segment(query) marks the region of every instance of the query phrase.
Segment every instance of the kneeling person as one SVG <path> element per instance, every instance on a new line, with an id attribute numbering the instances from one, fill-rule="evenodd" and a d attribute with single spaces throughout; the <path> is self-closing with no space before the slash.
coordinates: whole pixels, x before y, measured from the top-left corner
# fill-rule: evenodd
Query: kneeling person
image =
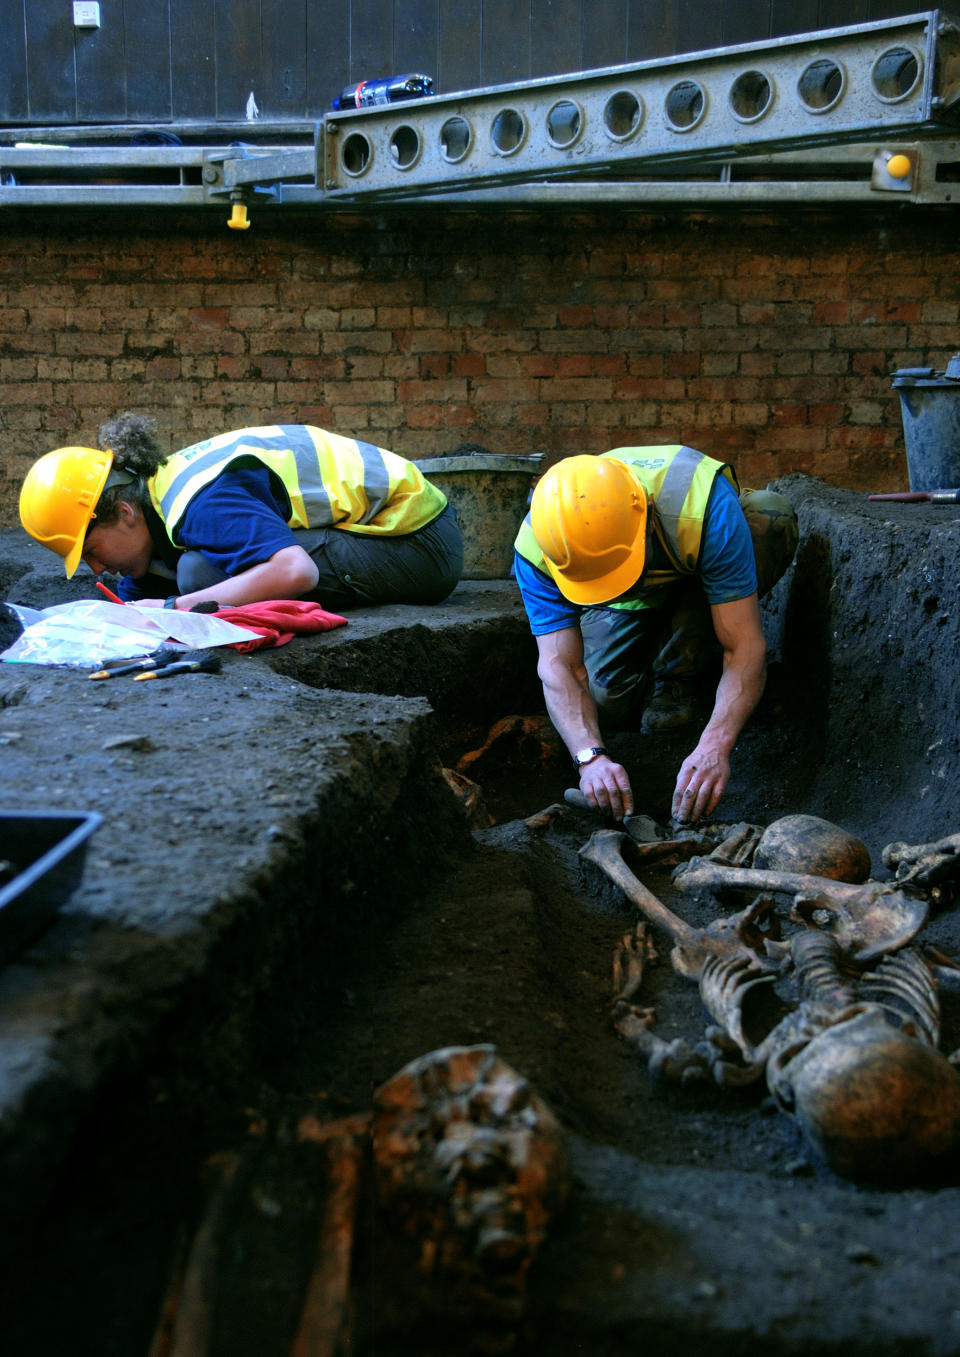
<path id="1" fill-rule="evenodd" d="M 674 818 L 693 821 L 712 812 L 728 784 L 733 746 L 764 688 L 766 651 L 757 600 L 784 574 L 797 548 L 797 518 L 786 497 L 770 491 L 741 493 L 733 468 L 683 445 L 619 448 L 600 456 L 578 455 L 554 464 L 539 481 L 515 544 L 515 572 L 539 653 L 538 668 L 549 716 L 577 764 L 582 790 L 592 805 L 619 818 L 634 811 L 628 772 L 606 754 L 599 723 L 621 724 L 645 707 L 642 727 L 647 733 L 694 719 L 693 680 L 720 650 L 722 665 L 712 710 L 695 748 L 679 769 L 672 806 Z"/>
<path id="2" fill-rule="evenodd" d="M 236 605 L 272 599 L 309 598 L 336 612 L 378 603 L 439 604 L 460 580 L 463 552 L 460 529 L 443 493 L 425 479 L 414 462 L 373 445 L 305 425 L 265 426 L 224 433 L 165 456 L 158 445 L 154 421 L 130 413 L 100 427 L 100 449 L 65 447 L 42 456 L 28 472 L 20 494 L 20 521 L 34 538 L 63 557 L 68 579 L 82 560 L 98 575 L 106 571 L 121 576 L 117 592 L 123 600 L 186 609 L 202 601 Z"/>

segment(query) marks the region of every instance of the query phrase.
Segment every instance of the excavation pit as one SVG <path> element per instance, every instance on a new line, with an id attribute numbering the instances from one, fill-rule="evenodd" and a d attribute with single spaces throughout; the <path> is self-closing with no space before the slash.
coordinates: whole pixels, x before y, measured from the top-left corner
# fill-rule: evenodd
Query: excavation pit
<path id="1" fill-rule="evenodd" d="M 362 1210 L 351 1288 L 355 1352 L 403 1356 L 465 1349 L 594 1353 L 751 1350 L 954 1353 L 960 1345 L 956 1165 L 940 1164 L 934 1181 L 880 1188 L 843 1180 L 810 1161 L 792 1123 L 758 1091 L 658 1086 L 611 1026 L 611 956 L 635 914 L 616 890 L 585 871 L 578 853 L 591 827 L 571 808 L 536 826 L 526 821 L 563 796 L 569 765 L 542 734 L 532 646 L 512 583 L 470 581 L 440 610 L 384 609 L 352 616 L 347 628 L 267 654 L 230 657 L 221 675 L 187 676 L 183 684 L 87 685 L 74 672 L 0 665 L 4 781 L 20 807 L 100 810 L 106 822 L 90 842 L 82 887 L 55 927 L 0 975 L 0 1150 L 9 1247 L 4 1262 L 5 1352 L 148 1353 L 180 1247 L 192 1238 L 231 1155 L 246 1176 L 217 1272 L 213 1353 L 290 1353 L 327 1193 L 322 1157 L 296 1127 L 369 1112 L 374 1090 L 409 1061 L 443 1046 L 492 1044 L 552 1108 L 562 1125 L 571 1167 L 571 1190 L 530 1270 L 522 1318 L 488 1307 L 479 1318 L 454 1288 L 416 1288 L 403 1242 Z M 957 508 L 879 504 L 794 476 L 781 484 L 799 508 L 802 535 L 796 565 L 763 608 L 773 659 L 766 695 L 739 747 L 722 818 L 765 824 L 790 811 L 824 815 L 864 839 L 878 875 L 888 842 L 928 842 L 957 831 Z M 631 769 L 641 809 L 662 820 L 684 741 L 621 733 L 610 741 Z M 705 1023 L 696 987 L 673 976 L 663 949 L 646 982 L 661 1036 L 697 1037 Z M 5 597 L 39 607 L 66 594 L 36 553 L 10 543 Z M 471 830 L 438 770 L 484 748 L 469 764 L 496 824 Z M 960 955 L 956 911 L 945 908 L 923 934 L 946 954 Z M 666 867 L 644 879 L 655 894 L 704 923 L 706 906 L 677 900 Z M 956 997 L 943 992 L 944 1051 L 960 1043 Z M 490 731 L 506 716 L 527 719 L 489 743 Z"/>

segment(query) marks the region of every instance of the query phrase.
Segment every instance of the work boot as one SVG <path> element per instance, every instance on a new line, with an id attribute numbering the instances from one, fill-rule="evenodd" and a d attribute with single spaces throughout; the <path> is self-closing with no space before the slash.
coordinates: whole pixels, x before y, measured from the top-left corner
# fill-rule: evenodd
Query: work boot
<path id="1" fill-rule="evenodd" d="M 641 733 L 652 734 L 684 727 L 694 722 L 697 715 L 697 700 L 691 681 L 673 680 L 655 683 L 652 697 L 644 709 L 641 724 Z"/>

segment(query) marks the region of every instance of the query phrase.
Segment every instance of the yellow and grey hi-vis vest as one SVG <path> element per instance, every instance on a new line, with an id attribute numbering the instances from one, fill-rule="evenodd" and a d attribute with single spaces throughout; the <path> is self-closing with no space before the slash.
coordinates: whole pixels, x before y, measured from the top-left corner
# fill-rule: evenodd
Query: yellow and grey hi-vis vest
<path id="1" fill-rule="evenodd" d="M 700 567 L 704 519 L 711 490 L 717 475 L 724 474 L 739 494 L 739 485 L 732 467 L 684 445 L 615 448 L 601 455 L 605 458 L 620 460 L 629 467 L 647 493 L 651 509 L 650 519 L 668 563 L 659 567 L 648 562 L 639 581 L 617 600 L 603 606 L 621 608 L 641 608 L 655 606 L 664 586 L 681 577 L 695 574 Z M 536 568 L 547 574 L 543 556 L 534 536 L 528 512 L 515 541 L 515 551 Z"/>
<path id="2" fill-rule="evenodd" d="M 233 464 L 259 462 L 280 478 L 292 506 L 288 522 L 291 528 L 335 527 L 361 534 L 388 536 L 409 534 L 433 521 L 446 507 L 446 496 L 423 477 L 415 463 L 385 449 L 306 425 L 272 425 L 225 433 L 183 449 L 172 455 L 149 481 L 150 496 L 172 542 L 176 545 L 175 531 L 193 497 Z"/>

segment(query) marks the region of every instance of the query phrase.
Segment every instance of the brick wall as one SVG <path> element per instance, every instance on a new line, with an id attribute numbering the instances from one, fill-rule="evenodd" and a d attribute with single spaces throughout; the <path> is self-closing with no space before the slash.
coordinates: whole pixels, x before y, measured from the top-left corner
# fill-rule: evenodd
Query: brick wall
<path id="1" fill-rule="evenodd" d="M 31 460 L 54 445 L 93 442 L 101 420 L 126 408 L 153 413 L 174 447 L 226 428 L 275 421 L 312 422 L 416 456 L 441 454 L 467 442 L 503 453 L 598 451 L 623 444 L 683 441 L 731 459 L 751 485 L 798 470 L 855 490 L 905 488 L 906 475 L 899 404 L 888 374 L 900 365 L 942 365 L 960 346 L 960 277 L 955 210 L 870 208 L 784 214 L 644 214 L 607 210 L 560 214 L 411 212 L 348 216 L 282 211 L 254 213 L 250 232 L 229 231 L 223 211 L 178 215 L 139 212 L 6 214 L 0 253 L 0 527 L 15 524 L 18 487 Z"/>

